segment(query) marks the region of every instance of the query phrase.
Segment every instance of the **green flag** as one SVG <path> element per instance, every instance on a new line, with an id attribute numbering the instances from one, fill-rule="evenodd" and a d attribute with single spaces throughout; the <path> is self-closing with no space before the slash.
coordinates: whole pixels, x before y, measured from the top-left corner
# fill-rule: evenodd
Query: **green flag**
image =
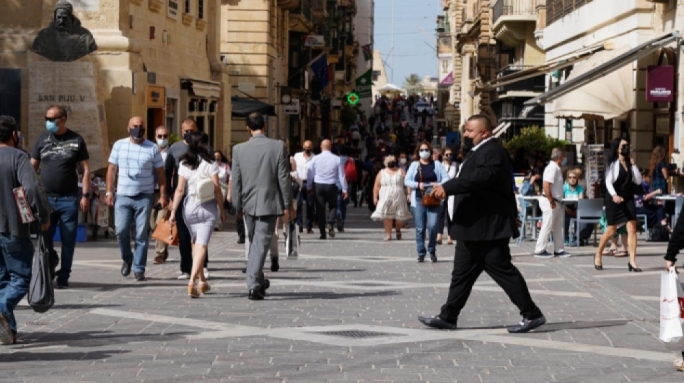
<path id="1" fill-rule="evenodd" d="M 372 69 L 370 69 L 362 75 L 356 79 L 356 92 L 361 99 L 368 98 L 372 98 Z"/>

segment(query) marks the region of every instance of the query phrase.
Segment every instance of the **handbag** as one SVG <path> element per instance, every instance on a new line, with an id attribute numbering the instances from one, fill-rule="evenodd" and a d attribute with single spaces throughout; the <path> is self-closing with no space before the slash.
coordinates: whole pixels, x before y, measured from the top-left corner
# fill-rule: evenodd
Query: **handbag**
<path id="1" fill-rule="evenodd" d="M 424 192 L 421 201 L 421 205 L 425 207 L 437 207 L 441 205 L 441 200 L 434 197 Z M 420 167 L 420 164 L 418 164 L 418 168 L 420 180 L 419 182 L 422 183 L 422 171 Z"/>
<path id="2" fill-rule="evenodd" d="M 178 246 L 179 242 L 177 229 L 177 225 L 171 225 L 169 222 L 171 212 L 169 209 L 164 216 L 160 219 L 152 235 L 153 238 L 157 240 L 172 246 Z"/>
<path id="3" fill-rule="evenodd" d="M 34 311 L 40 313 L 46 313 L 54 304 L 54 290 L 52 285 L 52 281 L 50 267 L 50 260 L 49 252 L 46 247 L 44 241 L 44 234 L 39 228 L 38 233 L 38 243 L 37 250 L 34 255 L 32 266 L 32 272 L 28 294 L 28 302 Z"/>

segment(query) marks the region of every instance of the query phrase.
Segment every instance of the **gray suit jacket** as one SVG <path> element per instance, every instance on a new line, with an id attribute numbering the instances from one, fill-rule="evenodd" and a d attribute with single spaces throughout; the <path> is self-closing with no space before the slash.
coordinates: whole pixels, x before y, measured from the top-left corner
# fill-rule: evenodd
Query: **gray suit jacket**
<path id="1" fill-rule="evenodd" d="M 243 211 L 246 215 L 257 216 L 278 216 L 283 215 L 285 210 L 291 208 L 292 200 L 292 188 L 290 176 L 290 165 L 282 142 L 268 138 L 263 135 L 256 135 L 250 141 L 236 145 L 233 149 L 232 186 L 233 204 L 237 211 Z"/>

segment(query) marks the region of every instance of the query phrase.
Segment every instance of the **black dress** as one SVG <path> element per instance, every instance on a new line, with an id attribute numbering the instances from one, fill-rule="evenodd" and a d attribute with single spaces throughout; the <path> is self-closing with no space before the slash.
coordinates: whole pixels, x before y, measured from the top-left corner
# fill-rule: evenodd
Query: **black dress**
<path id="1" fill-rule="evenodd" d="M 620 163 L 619 166 L 619 173 L 617 178 L 613 185 L 615 191 L 619 196 L 623 198 L 623 203 L 617 204 L 614 202 L 610 193 L 606 193 L 605 202 L 606 218 L 608 226 L 620 225 L 632 221 L 636 221 L 636 209 L 633 191 L 630 184 L 634 183 L 631 165 L 627 171 Z"/>

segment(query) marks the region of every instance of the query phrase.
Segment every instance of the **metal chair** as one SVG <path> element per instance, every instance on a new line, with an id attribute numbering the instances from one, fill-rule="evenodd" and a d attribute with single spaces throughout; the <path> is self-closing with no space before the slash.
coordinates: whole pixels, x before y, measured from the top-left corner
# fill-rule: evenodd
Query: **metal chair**
<path id="1" fill-rule="evenodd" d="M 526 206 L 526 200 L 521 196 L 516 196 L 518 200 L 521 210 L 520 217 L 522 224 L 520 235 L 516 240 L 516 244 L 520 246 L 523 240 L 527 239 L 526 234 L 527 224 L 532 222 L 532 226 L 533 234 L 532 239 L 535 239 L 536 227 L 535 227 L 537 222 L 542 220 L 542 216 L 535 216 L 533 212 L 528 216 L 528 208 L 534 208 L 534 205 L 530 206 Z"/>
<path id="2" fill-rule="evenodd" d="M 603 214 L 604 199 L 580 199 L 578 202 L 577 214 L 576 218 L 571 218 L 570 223 L 571 225 L 576 222 L 578 233 L 582 223 L 591 223 L 598 224 Z M 597 234 L 595 229 L 594 234 L 594 245 L 597 241 Z M 577 246 L 579 249 L 580 242 L 578 237 Z"/>
<path id="3" fill-rule="evenodd" d="M 650 234 L 648 226 L 648 216 L 644 214 L 637 214 L 636 218 L 638 223 L 641 220 L 643 220 L 643 224 L 642 226 L 645 232 L 647 242 L 649 239 L 650 241 Z"/>

